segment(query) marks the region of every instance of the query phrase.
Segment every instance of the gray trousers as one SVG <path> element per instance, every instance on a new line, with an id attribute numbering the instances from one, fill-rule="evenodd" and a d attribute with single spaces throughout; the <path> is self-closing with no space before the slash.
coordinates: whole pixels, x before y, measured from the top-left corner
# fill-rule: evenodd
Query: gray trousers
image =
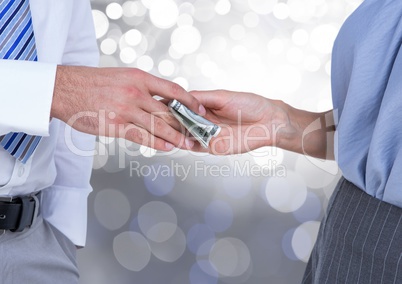
<path id="1" fill-rule="evenodd" d="M 39 215 L 31 227 L 19 233 L 14 233 L 7 230 L 0 238 L 0 284 L 21 284 L 25 283 L 34 284 L 53 284 L 57 283 L 66 284 L 77 284 L 79 276 L 76 261 L 76 248 L 73 243 L 55 228 L 47 222 Z"/>
<path id="2" fill-rule="evenodd" d="M 402 283 L 402 208 L 383 202 L 367 194 L 345 179 L 343 177 L 338 184 L 330 200 L 326 214 L 320 228 L 317 240 L 306 269 L 302 283 L 323 284 L 327 283 L 360 284 Z"/>

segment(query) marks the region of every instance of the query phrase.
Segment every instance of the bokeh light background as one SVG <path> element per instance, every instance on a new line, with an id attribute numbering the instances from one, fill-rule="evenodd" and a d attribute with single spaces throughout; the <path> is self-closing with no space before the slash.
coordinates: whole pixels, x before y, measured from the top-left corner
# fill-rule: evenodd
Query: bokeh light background
<path id="1" fill-rule="evenodd" d="M 87 247 L 78 253 L 82 284 L 139 283 L 165 284 L 272 283 L 299 283 L 317 234 L 318 228 L 333 189 L 341 174 L 335 163 L 309 159 L 280 149 L 266 148 L 242 155 L 222 157 L 179 151 L 164 154 L 123 140 L 99 137 L 97 145 L 92 181 L 94 189 L 89 202 L 89 226 Z M 343 21 L 360 4 L 361 0 L 200 0 L 195 1 L 167 0 L 118 1 L 92 0 L 93 15 L 101 54 L 100 66 L 122 66 L 135 67 L 175 82 L 187 89 L 226 89 L 252 92 L 271 98 L 283 100 L 295 107 L 313 111 L 324 111 L 332 108 L 330 89 L 331 48 L 335 37 Z"/>

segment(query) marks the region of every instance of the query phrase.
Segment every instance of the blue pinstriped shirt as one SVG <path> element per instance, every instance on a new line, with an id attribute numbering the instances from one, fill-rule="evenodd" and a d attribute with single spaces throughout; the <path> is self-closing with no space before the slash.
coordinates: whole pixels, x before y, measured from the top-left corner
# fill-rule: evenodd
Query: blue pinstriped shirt
<path id="1" fill-rule="evenodd" d="M 335 156 L 344 177 L 371 195 L 386 202 L 402 207 L 402 46 L 402 0 L 365 0 L 346 21 L 340 31 L 334 45 L 332 59 L 332 91 L 335 120 L 337 127 L 335 138 Z"/>

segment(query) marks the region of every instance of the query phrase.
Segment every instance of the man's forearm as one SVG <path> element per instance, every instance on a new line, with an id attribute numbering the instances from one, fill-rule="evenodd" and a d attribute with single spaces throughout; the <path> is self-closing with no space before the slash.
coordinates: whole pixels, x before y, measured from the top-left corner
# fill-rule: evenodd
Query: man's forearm
<path id="1" fill-rule="evenodd" d="M 194 143 L 185 136 L 180 130 L 180 125 L 174 118 L 169 115 L 168 107 L 161 101 L 154 99 L 155 95 L 169 100 L 176 99 L 181 101 L 194 111 L 204 115 L 206 111 L 193 96 L 189 95 L 183 88 L 172 82 L 157 77 L 135 68 L 98 68 L 75 66 L 57 66 L 56 77 L 51 112 L 51 116 L 61 120 L 79 131 L 90 134 L 123 138 L 162 151 L 170 151 L 175 147 L 185 149 L 191 149 Z"/>

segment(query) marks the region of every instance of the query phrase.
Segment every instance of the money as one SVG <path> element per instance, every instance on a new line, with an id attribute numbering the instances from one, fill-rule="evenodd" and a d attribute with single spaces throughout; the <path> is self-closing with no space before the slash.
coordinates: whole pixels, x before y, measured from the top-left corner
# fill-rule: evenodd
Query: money
<path id="1" fill-rule="evenodd" d="M 169 103 L 169 109 L 177 120 L 187 129 L 204 148 L 208 148 L 210 140 L 218 135 L 221 129 L 222 128 L 192 111 L 178 101 L 174 100 Z"/>

